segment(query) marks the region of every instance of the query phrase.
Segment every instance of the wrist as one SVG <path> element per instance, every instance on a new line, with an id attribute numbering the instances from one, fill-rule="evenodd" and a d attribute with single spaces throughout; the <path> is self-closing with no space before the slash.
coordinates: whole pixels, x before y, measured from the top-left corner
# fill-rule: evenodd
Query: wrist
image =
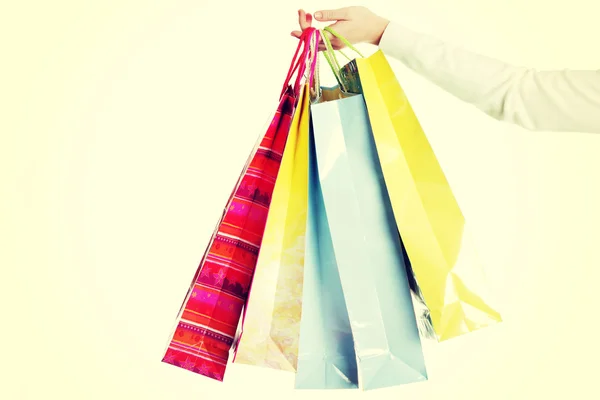
<path id="1" fill-rule="evenodd" d="M 369 41 L 368 42 L 373 45 L 378 46 L 385 31 L 390 23 L 390 21 L 384 18 L 378 17 L 377 21 L 374 25 L 374 30 L 373 35 Z"/>

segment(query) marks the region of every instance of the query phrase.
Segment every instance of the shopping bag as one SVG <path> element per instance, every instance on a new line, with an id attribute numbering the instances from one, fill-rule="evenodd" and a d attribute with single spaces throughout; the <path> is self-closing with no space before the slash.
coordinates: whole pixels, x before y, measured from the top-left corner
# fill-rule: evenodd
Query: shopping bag
<path id="1" fill-rule="evenodd" d="M 297 342 L 301 312 L 302 280 L 304 260 L 304 239 L 306 224 L 307 190 L 308 122 L 308 105 L 307 86 L 302 94 L 300 106 L 296 112 L 284 154 L 280 173 L 277 180 L 251 291 L 248 300 L 239 342 L 236 348 L 234 362 L 292 371 L 296 370 Z"/>
<path id="2" fill-rule="evenodd" d="M 403 258 L 401 245 L 373 140 L 365 103 L 362 94 L 312 105 L 311 110 L 314 132 L 318 173 L 321 185 L 326 213 L 355 345 L 360 385 L 363 390 L 380 388 L 427 380 L 427 374 Z"/>
<path id="3" fill-rule="evenodd" d="M 353 337 L 337 265 L 318 174 L 313 132 L 311 127 L 309 142 L 309 197 L 307 222 L 302 309 L 298 364 L 295 380 L 295 389 L 333 389 L 358 388 L 358 373 Z"/>
<path id="4" fill-rule="evenodd" d="M 242 308 L 246 300 L 256 264 L 276 180 L 298 98 L 300 83 L 308 54 L 307 33 L 299 43 L 283 87 L 278 108 L 265 134 L 252 152 L 209 243 L 178 315 L 176 327 L 162 361 L 220 381 L 223 379 L 228 360 L 228 356 L 238 325 Z M 299 72 L 294 86 L 287 86 L 295 71 Z"/>
<path id="5" fill-rule="evenodd" d="M 357 91 L 364 95 L 379 157 L 397 223 L 419 287 L 430 312 L 433 327 L 440 341 L 455 337 L 500 322 L 501 316 L 490 300 L 490 295 L 469 229 L 448 182 L 403 90 L 397 80 L 383 53 L 379 51 L 367 58 L 358 58 L 344 69 L 344 75 L 350 77 L 357 71 Z M 334 31 L 329 28 L 329 32 L 339 37 Z"/>
<path id="6" fill-rule="evenodd" d="M 302 307 L 302 292 L 307 206 L 308 198 L 308 149 L 310 89 L 314 75 L 318 41 L 318 31 L 314 30 L 315 35 L 310 37 L 312 50 L 310 59 L 311 71 L 308 81 L 303 87 L 300 104 L 294 117 L 276 184 L 250 294 L 248 299 L 241 332 L 235 352 L 234 362 L 296 372 Z"/>

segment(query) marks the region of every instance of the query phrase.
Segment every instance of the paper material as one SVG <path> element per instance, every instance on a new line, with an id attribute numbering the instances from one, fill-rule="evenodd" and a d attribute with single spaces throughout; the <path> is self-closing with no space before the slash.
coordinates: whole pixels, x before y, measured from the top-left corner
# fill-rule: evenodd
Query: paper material
<path id="1" fill-rule="evenodd" d="M 426 380 L 427 375 L 399 238 L 375 148 L 365 105 L 362 95 L 352 97 L 311 106 L 316 148 L 318 171 L 335 254 L 354 339 L 357 358 L 360 386 L 364 390 L 393 386 Z"/>
<path id="2" fill-rule="evenodd" d="M 432 323 L 439 340 L 445 340 L 500 322 L 502 317 L 490 303 L 488 289 L 483 276 L 483 268 L 478 258 L 465 220 L 449 185 L 433 151 L 405 95 L 383 53 L 379 51 L 369 58 L 356 60 L 363 93 L 367 106 L 378 154 L 391 200 L 395 219 L 411 262 L 416 279 L 431 315 Z"/>
<path id="3" fill-rule="evenodd" d="M 306 84 L 302 91 L 299 107 L 294 116 L 275 187 L 251 290 L 249 295 L 240 338 L 236 351 L 234 362 L 289 371 L 296 371 L 302 304 L 302 290 L 308 193 L 308 146 L 309 124 L 309 97 Z"/>
<path id="4" fill-rule="evenodd" d="M 311 129 L 309 144 L 309 196 L 306 239 L 302 312 L 298 366 L 295 378 L 295 389 L 335 389 L 358 388 L 358 376 L 356 356 L 351 328 L 334 252 L 317 169 L 313 133 Z"/>
<path id="5" fill-rule="evenodd" d="M 162 361 L 217 380 L 223 380 L 231 346 L 240 318 L 242 308 L 247 296 L 266 222 L 270 202 L 296 103 L 295 99 L 289 91 L 281 100 L 278 108 L 265 134 L 253 151 L 232 193 L 200 264 L 178 315 L 176 327 Z"/>

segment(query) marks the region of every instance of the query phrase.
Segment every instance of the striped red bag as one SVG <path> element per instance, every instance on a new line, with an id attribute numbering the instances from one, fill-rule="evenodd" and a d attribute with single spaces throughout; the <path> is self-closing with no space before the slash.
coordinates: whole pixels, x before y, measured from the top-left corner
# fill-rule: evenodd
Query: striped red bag
<path id="1" fill-rule="evenodd" d="M 299 97 L 301 80 L 306 70 L 306 64 L 310 49 L 309 43 L 314 29 L 305 31 L 299 43 L 283 87 L 278 108 L 265 134 L 252 152 L 205 252 L 178 316 L 175 330 L 162 361 L 219 381 L 223 379 L 233 341 L 252 280 L 265 227 L 271 199 L 295 108 Z M 298 73 L 293 87 L 289 85 L 294 73 Z"/>

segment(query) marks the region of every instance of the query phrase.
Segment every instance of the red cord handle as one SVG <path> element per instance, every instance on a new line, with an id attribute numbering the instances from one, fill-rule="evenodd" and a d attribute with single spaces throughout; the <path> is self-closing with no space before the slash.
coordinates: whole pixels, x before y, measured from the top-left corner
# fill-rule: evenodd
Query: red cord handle
<path id="1" fill-rule="evenodd" d="M 282 91 L 280 96 L 283 96 L 290 85 L 290 82 L 294 74 L 297 73 L 296 80 L 293 89 L 294 94 L 297 98 L 299 94 L 300 85 L 302 78 L 306 71 L 307 65 L 310 61 L 310 68 L 309 83 L 312 84 L 316 67 L 318 52 L 318 46 L 320 34 L 318 30 L 311 27 L 305 30 L 304 30 L 301 36 L 290 67 L 283 86 Z M 311 42 L 315 40 L 317 41 L 311 47 Z"/>

